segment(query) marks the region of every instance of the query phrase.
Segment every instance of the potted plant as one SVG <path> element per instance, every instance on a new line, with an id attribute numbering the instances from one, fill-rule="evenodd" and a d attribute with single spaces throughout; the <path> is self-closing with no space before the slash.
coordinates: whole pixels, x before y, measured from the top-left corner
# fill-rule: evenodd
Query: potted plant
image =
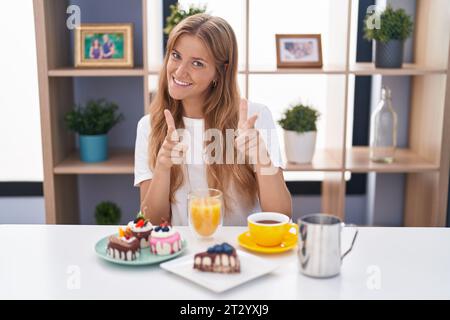
<path id="1" fill-rule="evenodd" d="M 389 4 L 379 17 L 380 21 L 379 25 L 373 25 L 369 23 L 369 16 L 367 16 L 364 25 L 364 37 L 369 40 L 375 40 L 376 47 L 375 62 L 375 66 L 379 68 L 401 68 L 403 61 L 403 55 L 404 41 L 412 34 L 413 24 L 411 17 L 402 9 L 394 10 Z"/>
<path id="2" fill-rule="evenodd" d="M 166 35 L 170 34 L 171 30 L 180 22 L 185 18 L 199 13 L 205 13 L 206 11 L 206 5 L 199 7 L 194 6 L 196 5 L 190 5 L 188 10 L 181 9 L 179 3 L 175 4 L 177 5 L 170 5 L 171 14 L 170 15 L 166 20 L 166 27 L 164 28 L 164 32 Z"/>
<path id="3" fill-rule="evenodd" d="M 106 101 L 104 98 L 97 100 L 89 100 L 85 107 L 78 106 L 73 110 L 69 112 L 65 115 L 65 121 L 68 128 L 73 131 L 79 134 L 80 155 L 81 161 L 88 162 L 98 162 L 107 160 L 108 156 L 108 143 L 107 134 L 110 129 L 124 118 L 122 114 L 116 114 L 118 107 L 115 103 Z"/>
<path id="4" fill-rule="evenodd" d="M 121 216 L 121 210 L 115 203 L 107 201 L 106 201 L 99 203 L 96 207 L 95 211 L 95 215 L 96 223 L 99 225 L 115 225 L 119 224 Z"/>
<path id="5" fill-rule="evenodd" d="M 284 130 L 284 138 L 286 155 L 288 162 L 301 163 L 310 163 L 313 157 L 315 148 L 317 128 L 316 125 L 317 120 L 320 115 L 318 111 L 311 107 L 300 103 L 285 111 L 282 119 L 277 121 Z"/>

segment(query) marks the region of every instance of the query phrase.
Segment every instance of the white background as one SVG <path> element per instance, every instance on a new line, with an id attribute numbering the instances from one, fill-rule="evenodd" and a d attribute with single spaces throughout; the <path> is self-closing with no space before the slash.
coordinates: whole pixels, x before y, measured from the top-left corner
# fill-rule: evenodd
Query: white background
<path id="1" fill-rule="evenodd" d="M 2 33 L 0 56 L 0 181 L 43 181 L 43 173 L 38 86 L 36 48 L 33 9 L 33 2 L 29 1 L 0 1 L 0 29 Z"/>

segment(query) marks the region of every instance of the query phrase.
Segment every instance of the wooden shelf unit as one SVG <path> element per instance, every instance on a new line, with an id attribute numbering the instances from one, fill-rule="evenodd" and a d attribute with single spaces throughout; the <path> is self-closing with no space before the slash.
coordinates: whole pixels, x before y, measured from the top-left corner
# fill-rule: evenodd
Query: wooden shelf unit
<path id="1" fill-rule="evenodd" d="M 134 150 L 110 149 L 108 159 L 107 161 L 96 163 L 86 163 L 81 161 L 80 158 L 79 152 L 76 151 L 72 153 L 65 159 L 54 167 L 54 174 L 134 174 Z"/>
<path id="2" fill-rule="evenodd" d="M 40 99 L 41 127 L 43 147 L 44 173 L 44 190 L 46 214 L 46 222 L 51 224 L 58 223 L 68 224 L 79 223 L 78 175 L 85 174 L 133 174 L 133 151 L 127 150 L 110 150 L 111 157 L 104 163 L 91 164 L 81 163 L 76 149 L 74 135 L 68 132 L 63 121 L 64 114 L 71 109 L 74 104 L 74 77 L 142 77 L 143 92 L 148 92 L 147 43 L 147 17 L 146 0 L 141 0 L 142 34 L 142 62 L 135 59 L 136 67 L 127 69 L 117 68 L 75 69 L 71 60 L 70 31 L 66 26 L 66 9 L 72 2 L 64 0 L 33 0 L 35 23 Z M 143 94 L 142 103 L 142 112 L 144 113 L 144 106 L 149 104 L 148 94 Z"/>
<path id="3" fill-rule="evenodd" d="M 346 162 L 345 169 L 340 159 L 340 152 L 332 150 L 316 149 L 312 162 L 307 164 L 300 164 L 287 162 L 283 165 L 284 171 L 306 171 L 310 172 L 315 171 L 328 171 L 333 172 L 348 171 L 356 173 L 374 172 L 387 173 L 396 173 L 419 172 L 435 171 L 439 170 L 439 165 L 426 160 L 421 157 L 409 149 L 397 149 L 394 162 L 390 164 L 379 163 L 375 163 L 369 160 L 369 147 L 354 147 L 346 151 Z M 73 152 L 65 159 L 54 166 L 54 174 L 133 174 L 134 158 L 134 150 L 122 149 L 110 149 L 108 160 L 104 162 L 90 164 L 81 161 L 78 150 Z"/>
<path id="4" fill-rule="evenodd" d="M 440 74 L 445 75 L 447 72 L 447 70 L 443 68 L 433 67 L 428 67 L 421 65 L 408 63 L 404 63 L 401 69 L 392 69 L 376 68 L 374 63 L 355 63 L 350 66 L 349 74 L 358 75 L 372 75 L 395 76 L 408 76 L 423 75 Z"/>
<path id="5" fill-rule="evenodd" d="M 250 67 L 249 55 L 250 17 L 250 0 L 242 0 L 245 5 L 245 66 L 239 73 L 245 77 L 245 98 L 249 96 L 249 79 L 251 75 L 296 75 L 322 74 L 330 77 L 327 94 L 327 114 L 334 120 L 326 125 L 326 148 L 317 150 L 312 163 L 304 165 L 285 163 L 285 171 L 322 171 L 325 177 L 322 186 L 322 210 L 345 218 L 345 172 L 403 173 L 407 174 L 404 220 L 405 226 L 445 226 L 450 154 L 450 113 L 449 44 L 450 17 L 447 17 L 450 4 L 447 0 L 417 0 L 417 10 L 415 26 L 415 63 L 405 65 L 400 69 L 376 69 L 373 63 L 356 63 L 350 59 L 352 20 L 352 0 L 343 0 L 333 5 L 345 5 L 346 15 L 342 18 L 345 25 L 345 57 L 343 61 L 324 61 L 324 68 L 288 69 L 279 69 L 270 66 Z M 38 61 L 41 119 L 44 159 L 44 188 L 47 223 L 78 223 L 78 206 L 77 175 L 92 174 L 133 174 L 134 150 L 111 149 L 108 162 L 92 164 L 81 163 L 76 149 L 73 135 L 69 134 L 61 122 L 62 116 L 73 104 L 73 77 L 142 77 L 144 86 L 143 112 L 149 104 L 148 77 L 158 75 L 158 69 L 148 67 L 147 41 L 147 0 L 142 0 L 142 65 L 131 69 L 75 69 L 69 60 L 70 36 L 65 24 L 65 15 L 59 14 L 65 11 L 69 1 L 57 0 L 33 0 L 34 4 Z M 409 148 L 397 150 L 395 162 L 391 164 L 380 164 L 369 161 L 369 151 L 367 147 L 347 147 L 346 132 L 348 119 L 349 77 L 361 75 L 412 76 Z M 336 75 L 342 76 L 340 82 L 333 82 Z M 336 103 L 341 104 L 342 108 L 335 108 Z"/>
<path id="6" fill-rule="evenodd" d="M 104 69 L 101 68 L 97 69 L 87 69 L 65 68 L 61 68 L 53 69 L 48 71 L 48 77 L 84 77 L 88 76 L 103 77 L 111 77 L 115 76 L 120 77 L 125 77 L 144 76 L 144 69 L 141 67 L 135 67 L 137 68 L 125 69 L 112 68 Z"/>
<path id="7" fill-rule="evenodd" d="M 347 70 L 345 66 L 324 66 L 321 68 L 279 68 L 267 66 L 262 66 L 248 70 L 238 70 L 239 74 L 259 75 L 282 74 L 295 74 L 299 75 L 308 74 L 343 75 L 373 75 L 396 76 L 407 76 L 424 75 L 439 74 L 444 75 L 447 73 L 447 69 L 439 68 L 427 67 L 415 64 L 408 63 L 404 63 L 402 68 L 398 69 L 390 69 L 376 68 L 374 63 L 353 63 Z M 159 70 L 153 69 L 148 72 L 151 75 L 159 75 Z"/>
<path id="8" fill-rule="evenodd" d="M 285 163 L 283 167 L 285 171 L 343 171 L 343 164 L 340 157 L 340 152 L 335 150 L 317 149 L 314 154 L 312 162 L 308 164 L 298 164 L 289 162 Z"/>
<path id="9" fill-rule="evenodd" d="M 395 159 L 393 163 L 387 164 L 373 162 L 369 160 L 369 147 L 354 147 L 346 151 L 346 164 L 345 171 L 364 173 L 365 172 L 394 173 L 423 172 L 439 170 L 439 165 L 425 159 L 409 149 L 397 149 L 395 153 Z"/>

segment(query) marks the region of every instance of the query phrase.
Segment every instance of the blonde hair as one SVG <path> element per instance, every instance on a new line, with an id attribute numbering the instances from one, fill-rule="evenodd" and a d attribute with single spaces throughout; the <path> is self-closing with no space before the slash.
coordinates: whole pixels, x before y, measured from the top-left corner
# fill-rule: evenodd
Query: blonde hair
<path id="1" fill-rule="evenodd" d="M 237 129 L 239 114 L 240 95 L 237 80 L 238 54 L 236 37 L 231 27 L 224 19 L 206 14 L 196 14 L 181 21 L 170 33 L 163 65 L 159 77 L 159 88 L 150 106 L 150 123 L 152 128 L 149 143 L 149 165 L 151 169 L 155 169 L 157 155 L 166 135 L 167 127 L 163 112 L 167 108 L 174 117 L 176 128 L 184 128 L 182 113 L 182 102 L 171 97 L 168 92 L 167 65 L 168 60 L 178 38 L 185 34 L 198 37 L 208 49 L 215 62 L 216 76 L 216 82 L 208 88 L 209 92 L 203 108 L 205 130 L 215 128 L 222 132 L 222 137 L 226 136 L 226 129 Z M 252 167 L 248 164 L 236 164 L 236 158 L 237 152 L 234 148 L 235 161 L 231 164 L 206 164 L 207 182 L 209 187 L 221 190 L 224 195 L 225 209 L 229 208 L 230 196 L 227 192 L 232 184 L 242 197 L 239 201 L 243 201 L 246 206 L 254 205 L 257 195 L 257 183 L 255 174 Z M 183 167 L 179 165 L 173 165 L 171 169 L 169 199 L 172 204 L 175 200 L 174 192 L 184 184 Z M 225 159 L 226 149 L 222 139 L 223 153 Z"/>

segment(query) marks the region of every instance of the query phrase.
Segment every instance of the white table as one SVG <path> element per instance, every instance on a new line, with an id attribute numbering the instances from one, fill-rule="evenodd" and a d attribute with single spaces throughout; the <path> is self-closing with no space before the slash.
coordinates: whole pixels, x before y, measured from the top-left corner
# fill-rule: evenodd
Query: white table
<path id="1" fill-rule="evenodd" d="M 281 266 L 272 273 L 220 294 L 216 294 L 185 279 L 161 269 L 158 265 L 136 268 L 124 267 L 101 260 L 94 252 L 94 244 L 101 238 L 116 231 L 117 227 L 101 226 L 29 225 L 0 225 L 0 299 L 88 299 L 92 298 L 103 299 L 306 299 L 374 299 L 425 298 L 450 299 L 450 229 L 438 228 L 361 228 L 354 249 L 345 259 L 341 273 L 338 277 L 321 280 L 309 278 L 299 274 L 295 249 L 283 254 L 258 256 L 278 262 Z M 179 227 L 180 231 L 188 242 L 187 254 L 201 251 L 213 243 L 195 240 L 187 227 Z M 246 229 L 241 227 L 225 227 L 214 242 L 226 241 L 237 247 L 237 235 Z M 347 248 L 354 230 L 350 228 L 343 231 L 343 250 Z"/>

